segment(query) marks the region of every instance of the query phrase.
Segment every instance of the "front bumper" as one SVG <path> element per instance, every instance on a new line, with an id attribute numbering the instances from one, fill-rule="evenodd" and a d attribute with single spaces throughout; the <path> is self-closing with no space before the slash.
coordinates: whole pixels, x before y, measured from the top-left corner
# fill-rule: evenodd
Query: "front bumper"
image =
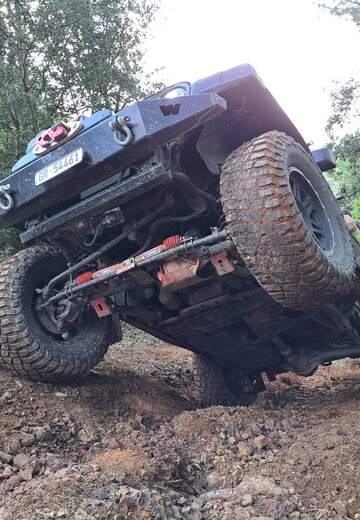
<path id="1" fill-rule="evenodd" d="M 8 211 L 0 209 L 0 229 L 19 224 L 27 219 L 43 213 L 54 204 L 66 207 L 66 201 L 71 199 L 72 203 L 81 192 L 113 176 L 127 166 L 133 165 L 151 155 L 157 147 L 161 146 L 196 127 L 226 110 L 226 101 L 213 92 L 170 99 L 150 99 L 136 102 L 126 107 L 118 113 L 81 132 L 72 139 L 45 155 L 38 158 L 16 171 L 5 180 L 10 186 L 10 193 L 14 201 L 14 207 Z M 80 147 L 84 152 L 84 161 L 71 170 L 40 185 L 35 185 L 35 173 Z M 133 138 L 130 144 L 123 145 L 114 139 L 114 133 L 109 124 L 118 116 L 127 119 Z"/>

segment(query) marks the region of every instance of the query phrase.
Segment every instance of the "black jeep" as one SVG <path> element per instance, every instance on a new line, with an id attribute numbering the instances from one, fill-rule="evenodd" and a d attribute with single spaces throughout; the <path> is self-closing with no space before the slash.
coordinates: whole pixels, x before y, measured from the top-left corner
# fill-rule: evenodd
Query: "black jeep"
<path id="1" fill-rule="evenodd" d="M 120 319 L 170 343 L 194 351 L 194 375 L 204 404 L 249 403 L 263 387 L 262 372 L 273 378 L 284 370 L 310 376 L 319 365 L 339 358 L 360 356 L 360 321 L 356 269 L 357 245 L 349 234 L 336 201 L 321 172 L 335 166 L 328 149 L 311 154 L 305 141 L 249 65 L 242 65 L 191 84 L 180 82 L 146 99 L 131 104 L 115 114 L 106 109 L 91 116 L 58 123 L 35 137 L 0 189 L 0 228 L 17 227 L 25 248 L 1 265 L 0 277 L 1 360 L 4 366 L 32 379 L 55 381 L 85 373 L 102 359 L 109 345 L 121 338 Z"/>

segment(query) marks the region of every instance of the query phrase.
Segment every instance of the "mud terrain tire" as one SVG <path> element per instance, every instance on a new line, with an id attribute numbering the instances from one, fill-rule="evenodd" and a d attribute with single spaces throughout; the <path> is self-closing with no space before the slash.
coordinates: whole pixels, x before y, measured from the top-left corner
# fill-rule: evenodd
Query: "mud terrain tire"
<path id="1" fill-rule="evenodd" d="M 286 307 L 297 310 L 311 310 L 348 293 L 353 285 L 355 265 L 349 234 L 336 201 L 327 183 L 313 159 L 294 139 L 277 131 L 272 131 L 248 141 L 229 155 L 222 169 L 220 187 L 222 204 L 226 222 L 238 251 L 248 267 L 259 283 L 273 298 Z"/>
<path id="2" fill-rule="evenodd" d="M 253 391 L 247 392 L 240 390 L 234 391 L 230 386 L 224 369 L 212 356 L 205 354 L 193 354 L 193 371 L 194 379 L 199 395 L 201 405 L 205 407 L 209 406 L 224 405 L 240 405 L 247 406 L 255 401 L 258 391 L 263 389 L 263 385 L 262 378 L 259 378 L 259 385 L 255 385 Z"/>
<path id="3" fill-rule="evenodd" d="M 99 320 L 92 308 L 84 314 L 83 321 L 70 338 L 64 339 L 61 335 L 51 334 L 42 324 L 34 308 L 34 297 L 39 289 L 44 287 L 51 279 L 66 268 L 65 258 L 58 251 L 45 245 L 39 245 L 19 252 L 1 265 L 0 272 L 0 342 L 1 361 L 4 367 L 30 379 L 41 381 L 58 381 L 85 373 L 93 367 L 103 358 L 109 345 L 113 342 L 114 334 L 111 320 L 106 317 Z"/>

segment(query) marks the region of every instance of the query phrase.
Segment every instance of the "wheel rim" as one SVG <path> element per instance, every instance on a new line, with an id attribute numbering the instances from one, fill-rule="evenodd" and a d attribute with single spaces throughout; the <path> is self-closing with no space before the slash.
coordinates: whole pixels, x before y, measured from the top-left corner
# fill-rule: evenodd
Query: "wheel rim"
<path id="1" fill-rule="evenodd" d="M 317 193 L 301 171 L 294 167 L 291 167 L 289 176 L 290 186 L 298 209 L 302 217 L 307 228 L 315 241 L 324 251 L 328 252 L 332 250 L 334 246 L 334 238 L 331 224 L 324 207 Z"/>
<path id="2" fill-rule="evenodd" d="M 61 342 L 66 342 L 78 340 L 84 335 L 84 329 L 86 329 L 89 323 L 89 317 L 88 312 L 83 313 L 79 320 L 71 323 L 66 323 L 65 329 L 61 331 L 56 329 L 55 324 L 51 320 L 49 315 L 47 314 L 46 309 L 41 311 L 35 309 L 38 298 L 38 293 L 36 290 L 33 300 L 32 310 L 35 318 L 38 324 L 45 333 L 50 335 L 54 339 Z"/>
<path id="3" fill-rule="evenodd" d="M 41 301 L 40 297 L 44 287 L 52 277 L 54 275 L 45 276 L 41 273 L 38 279 L 34 278 L 34 284 L 31 290 L 31 301 L 29 302 L 31 307 L 31 313 L 35 321 L 42 331 L 44 333 L 48 335 L 54 340 L 61 343 L 80 341 L 85 334 L 90 322 L 89 312 L 83 313 L 79 318 L 79 319 L 71 323 L 66 321 L 64 324 L 64 330 L 57 330 L 55 323 L 53 323 L 46 309 L 40 311 L 36 309 L 36 305 Z"/>

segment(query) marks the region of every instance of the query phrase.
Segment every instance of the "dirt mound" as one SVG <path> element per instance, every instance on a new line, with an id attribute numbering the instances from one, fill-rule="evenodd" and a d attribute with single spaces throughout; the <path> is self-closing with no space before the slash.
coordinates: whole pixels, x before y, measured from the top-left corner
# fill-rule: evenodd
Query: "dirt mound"
<path id="1" fill-rule="evenodd" d="M 215 407 L 196 410 L 197 400 L 191 374 L 191 354 L 128 330 L 123 344 L 112 347 L 106 359 L 93 373 L 74 384 L 61 386 L 27 382 L 2 372 L 0 387 L 1 424 L 0 429 L 0 519 L 29 520 L 56 518 L 79 520 L 104 519 L 120 520 L 125 519 L 275 519 L 310 520 L 360 518 L 359 472 L 357 460 L 360 449 L 359 430 L 360 368 L 344 366 L 324 367 L 311 379 L 303 379 L 287 374 L 274 383 L 267 383 L 268 388 L 251 407 Z"/>

